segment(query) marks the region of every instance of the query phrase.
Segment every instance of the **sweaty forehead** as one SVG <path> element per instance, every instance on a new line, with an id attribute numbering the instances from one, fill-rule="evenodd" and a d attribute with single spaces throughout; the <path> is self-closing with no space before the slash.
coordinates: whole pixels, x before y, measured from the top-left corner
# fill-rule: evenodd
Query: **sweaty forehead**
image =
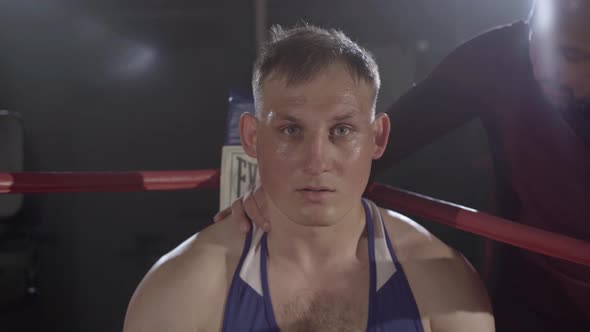
<path id="1" fill-rule="evenodd" d="M 309 105 L 327 106 L 330 105 L 340 105 L 358 108 L 364 108 L 372 106 L 373 95 L 372 90 L 368 83 L 361 80 L 355 80 L 346 71 L 340 70 L 327 70 L 306 81 L 294 83 L 287 80 L 287 78 L 276 75 L 266 80 L 263 85 L 262 90 L 262 97 L 264 101 L 264 108 L 273 107 L 297 107 Z"/>
<path id="2" fill-rule="evenodd" d="M 359 91 L 351 90 L 334 91 L 326 90 L 323 91 L 319 90 L 314 91 L 293 89 L 285 89 L 281 91 L 268 91 L 264 99 L 269 103 L 275 106 L 294 107 L 317 104 L 318 105 L 345 105 L 353 107 L 360 107 L 367 103 L 366 102 Z"/>

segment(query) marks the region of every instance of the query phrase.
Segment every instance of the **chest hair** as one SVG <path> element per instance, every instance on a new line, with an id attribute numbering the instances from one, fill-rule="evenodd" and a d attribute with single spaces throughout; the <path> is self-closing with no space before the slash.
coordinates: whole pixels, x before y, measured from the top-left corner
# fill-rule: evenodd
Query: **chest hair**
<path id="1" fill-rule="evenodd" d="M 301 294 L 294 297 L 289 301 L 278 306 L 275 310 L 277 321 L 282 331 L 287 332 L 298 332 L 303 331 L 310 332 L 317 331 L 330 332 L 335 331 L 350 332 L 365 331 L 367 326 L 368 306 L 367 300 L 353 299 L 353 296 L 340 295 L 336 294 Z"/>

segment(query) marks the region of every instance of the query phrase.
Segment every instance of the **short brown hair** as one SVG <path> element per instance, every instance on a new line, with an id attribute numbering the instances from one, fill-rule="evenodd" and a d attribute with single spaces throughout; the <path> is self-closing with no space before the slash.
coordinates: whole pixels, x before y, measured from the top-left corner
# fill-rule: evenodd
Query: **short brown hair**
<path id="1" fill-rule="evenodd" d="M 312 79 L 330 64 L 337 63 L 342 63 L 355 80 L 363 80 L 371 85 L 374 90 L 374 106 L 381 83 L 377 64 L 371 53 L 354 42 L 341 31 L 334 29 L 325 29 L 307 24 L 303 24 L 290 29 L 284 29 L 280 26 L 272 26 L 270 40 L 262 47 L 254 67 L 252 85 L 255 101 L 259 98 L 263 82 L 272 75 L 280 75 L 286 78 L 288 84 L 300 84 Z"/>

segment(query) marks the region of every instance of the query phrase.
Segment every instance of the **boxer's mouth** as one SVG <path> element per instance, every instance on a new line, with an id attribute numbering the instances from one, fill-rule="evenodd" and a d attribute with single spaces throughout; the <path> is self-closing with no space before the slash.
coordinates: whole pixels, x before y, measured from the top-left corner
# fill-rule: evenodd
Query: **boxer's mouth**
<path id="1" fill-rule="evenodd" d="M 311 186 L 309 187 L 305 187 L 298 189 L 298 191 L 307 192 L 335 192 L 335 190 L 331 188 L 322 186 Z"/>

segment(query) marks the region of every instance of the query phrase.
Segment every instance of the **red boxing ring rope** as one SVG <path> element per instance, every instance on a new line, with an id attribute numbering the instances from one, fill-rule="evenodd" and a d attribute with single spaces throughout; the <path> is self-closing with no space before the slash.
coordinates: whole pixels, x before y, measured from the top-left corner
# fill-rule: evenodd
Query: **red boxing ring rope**
<path id="1" fill-rule="evenodd" d="M 0 173 L 0 194 L 11 193 L 52 193 L 75 192 L 124 192 L 170 190 L 201 189 L 219 189 L 219 170 L 192 170 L 190 171 L 149 171 L 127 172 L 35 172 L 13 173 Z"/>
<path id="2" fill-rule="evenodd" d="M 366 196 L 380 206 L 440 223 L 471 233 L 534 252 L 558 258 L 590 267 L 590 243 L 577 239 L 521 224 L 451 203 L 391 187 L 379 184 L 370 184 L 365 192 Z"/>
<path id="3" fill-rule="evenodd" d="M 370 184 L 366 191 L 365 195 L 382 207 L 441 223 L 465 231 L 541 254 L 558 258 L 590 267 L 590 243 L 562 235 L 520 224 L 454 204 L 379 184 Z M 114 192 L 201 189 L 219 189 L 219 170 L 192 170 L 186 171 L 107 172 L 85 172 L 69 173 L 63 172 L 29 173 L 0 173 L 0 194 L 31 193 L 88 192 Z"/>

